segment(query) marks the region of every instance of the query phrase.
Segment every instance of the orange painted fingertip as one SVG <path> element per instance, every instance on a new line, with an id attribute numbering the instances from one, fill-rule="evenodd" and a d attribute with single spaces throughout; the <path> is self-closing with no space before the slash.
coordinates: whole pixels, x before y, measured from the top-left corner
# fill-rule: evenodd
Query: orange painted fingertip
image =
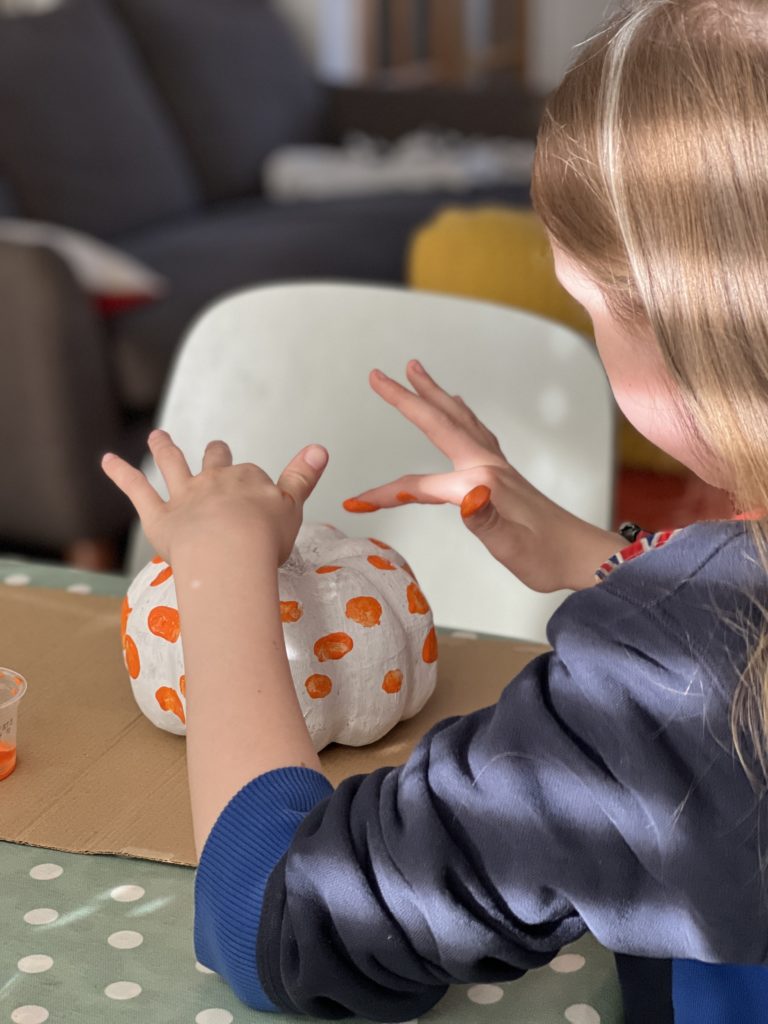
<path id="1" fill-rule="evenodd" d="M 344 510 L 354 513 L 368 513 L 378 511 L 381 506 L 355 498 L 345 499 L 343 503 Z"/>
<path id="2" fill-rule="evenodd" d="M 490 489 L 484 485 L 478 485 L 466 494 L 461 504 L 461 517 L 465 519 L 479 512 L 489 504 L 491 495 Z"/>

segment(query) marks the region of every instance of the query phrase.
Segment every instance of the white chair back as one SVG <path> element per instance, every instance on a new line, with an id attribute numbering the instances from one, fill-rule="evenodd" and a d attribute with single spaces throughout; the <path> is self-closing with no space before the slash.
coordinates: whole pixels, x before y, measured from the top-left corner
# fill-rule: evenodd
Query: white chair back
<path id="1" fill-rule="evenodd" d="M 331 522 L 349 534 L 379 537 L 399 550 L 412 566 L 441 626 L 543 641 L 546 622 L 567 592 L 545 595 L 533 593 L 493 559 L 463 525 L 456 506 L 410 506 L 363 515 L 344 512 L 341 500 L 407 473 L 447 471 L 449 462 L 409 423 L 371 391 L 366 378 L 374 366 L 403 381 L 406 360 L 417 357 L 449 393 L 458 393 L 497 436 L 508 459 L 538 488 L 578 516 L 607 528 L 612 510 L 614 407 L 606 377 L 592 344 L 570 329 L 526 312 L 482 302 L 391 287 L 335 283 L 294 283 L 257 287 L 218 301 L 194 324 L 179 351 L 159 414 L 158 425 L 169 431 L 185 453 L 193 472 L 199 472 L 205 443 L 217 437 L 229 442 L 235 462 L 254 461 L 275 478 L 289 459 L 305 444 L 316 441 L 328 447 L 331 462 L 305 510 L 306 521 Z M 153 555 L 137 523 L 125 569 L 134 574 Z M 149 457 L 141 468 L 165 496 L 164 485 Z"/>

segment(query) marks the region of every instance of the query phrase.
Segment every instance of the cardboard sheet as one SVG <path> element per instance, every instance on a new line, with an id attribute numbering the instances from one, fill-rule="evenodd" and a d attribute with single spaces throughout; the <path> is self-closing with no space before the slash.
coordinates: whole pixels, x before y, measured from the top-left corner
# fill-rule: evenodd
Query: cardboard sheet
<path id="1" fill-rule="evenodd" d="M 30 688 L 20 706 L 18 764 L 15 773 L 0 783 L 0 839 L 72 852 L 108 853 L 186 865 L 196 863 L 186 776 L 184 739 L 161 731 L 146 721 L 134 702 L 119 643 L 120 598 L 84 596 L 40 588 L 28 590 L 0 590 L 0 665 L 14 669 L 26 677 Z M 440 636 L 438 687 L 418 716 L 400 724 L 379 742 L 359 749 L 332 745 L 320 754 L 324 769 L 334 785 L 347 776 L 405 762 L 416 742 L 436 721 L 495 703 L 505 685 L 542 647 L 500 639 Z"/>

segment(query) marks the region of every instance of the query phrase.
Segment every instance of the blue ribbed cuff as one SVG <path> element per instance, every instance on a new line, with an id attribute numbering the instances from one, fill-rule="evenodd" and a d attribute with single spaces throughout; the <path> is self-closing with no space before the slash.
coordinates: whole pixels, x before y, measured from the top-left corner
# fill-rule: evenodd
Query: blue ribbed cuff
<path id="1" fill-rule="evenodd" d="M 691 960 L 675 960 L 672 967 L 674 1016 L 675 1024 L 745 1024 L 749 1021 L 760 1021 L 768 1019 L 768 967 L 760 965 L 731 965 L 709 964 Z"/>
<path id="2" fill-rule="evenodd" d="M 195 880 L 195 912 L 194 941 L 197 960 L 223 977 L 242 1001 L 256 1010 L 280 1012 L 263 991 L 257 968 L 256 949 L 264 891 L 271 872 L 286 852 L 299 825 L 310 809 L 333 792 L 333 787 L 323 775 L 313 769 L 289 767 L 275 770 L 255 778 L 238 792 L 220 814 L 204 846 Z"/>

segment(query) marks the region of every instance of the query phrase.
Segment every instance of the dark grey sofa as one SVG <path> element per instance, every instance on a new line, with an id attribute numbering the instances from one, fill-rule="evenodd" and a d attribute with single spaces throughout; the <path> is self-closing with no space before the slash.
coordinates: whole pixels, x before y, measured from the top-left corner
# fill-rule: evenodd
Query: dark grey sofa
<path id="1" fill-rule="evenodd" d="M 105 239 L 166 276 L 171 286 L 165 298 L 109 319 L 100 317 L 57 255 L 46 249 L 0 243 L 0 481 L 0 550 L 47 556 L 65 554 L 81 539 L 103 540 L 120 556 L 132 510 L 99 471 L 100 455 L 110 449 L 138 462 L 176 346 L 195 314 L 222 293 L 267 280 L 314 277 L 401 281 L 408 238 L 416 226 L 455 195 L 394 195 L 344 201 L 272 204 L 259 192 L 262 160 L 274 147 L 291 142 L 334 140 L 353 128 L 388 137 L 427 123 L 480 133 L 534 136 L 538 104 L 514 93 L 480 94 L 425 90 L 413 94 L 327 88 L 314 80 L 288 29 L 265 0 L 66 0 L 61 7 L 38 17 L 0 18 L 0 215 L 58 222 Z M 461 200 L 528 202 L 527 187 L 470 193 Z"/>

